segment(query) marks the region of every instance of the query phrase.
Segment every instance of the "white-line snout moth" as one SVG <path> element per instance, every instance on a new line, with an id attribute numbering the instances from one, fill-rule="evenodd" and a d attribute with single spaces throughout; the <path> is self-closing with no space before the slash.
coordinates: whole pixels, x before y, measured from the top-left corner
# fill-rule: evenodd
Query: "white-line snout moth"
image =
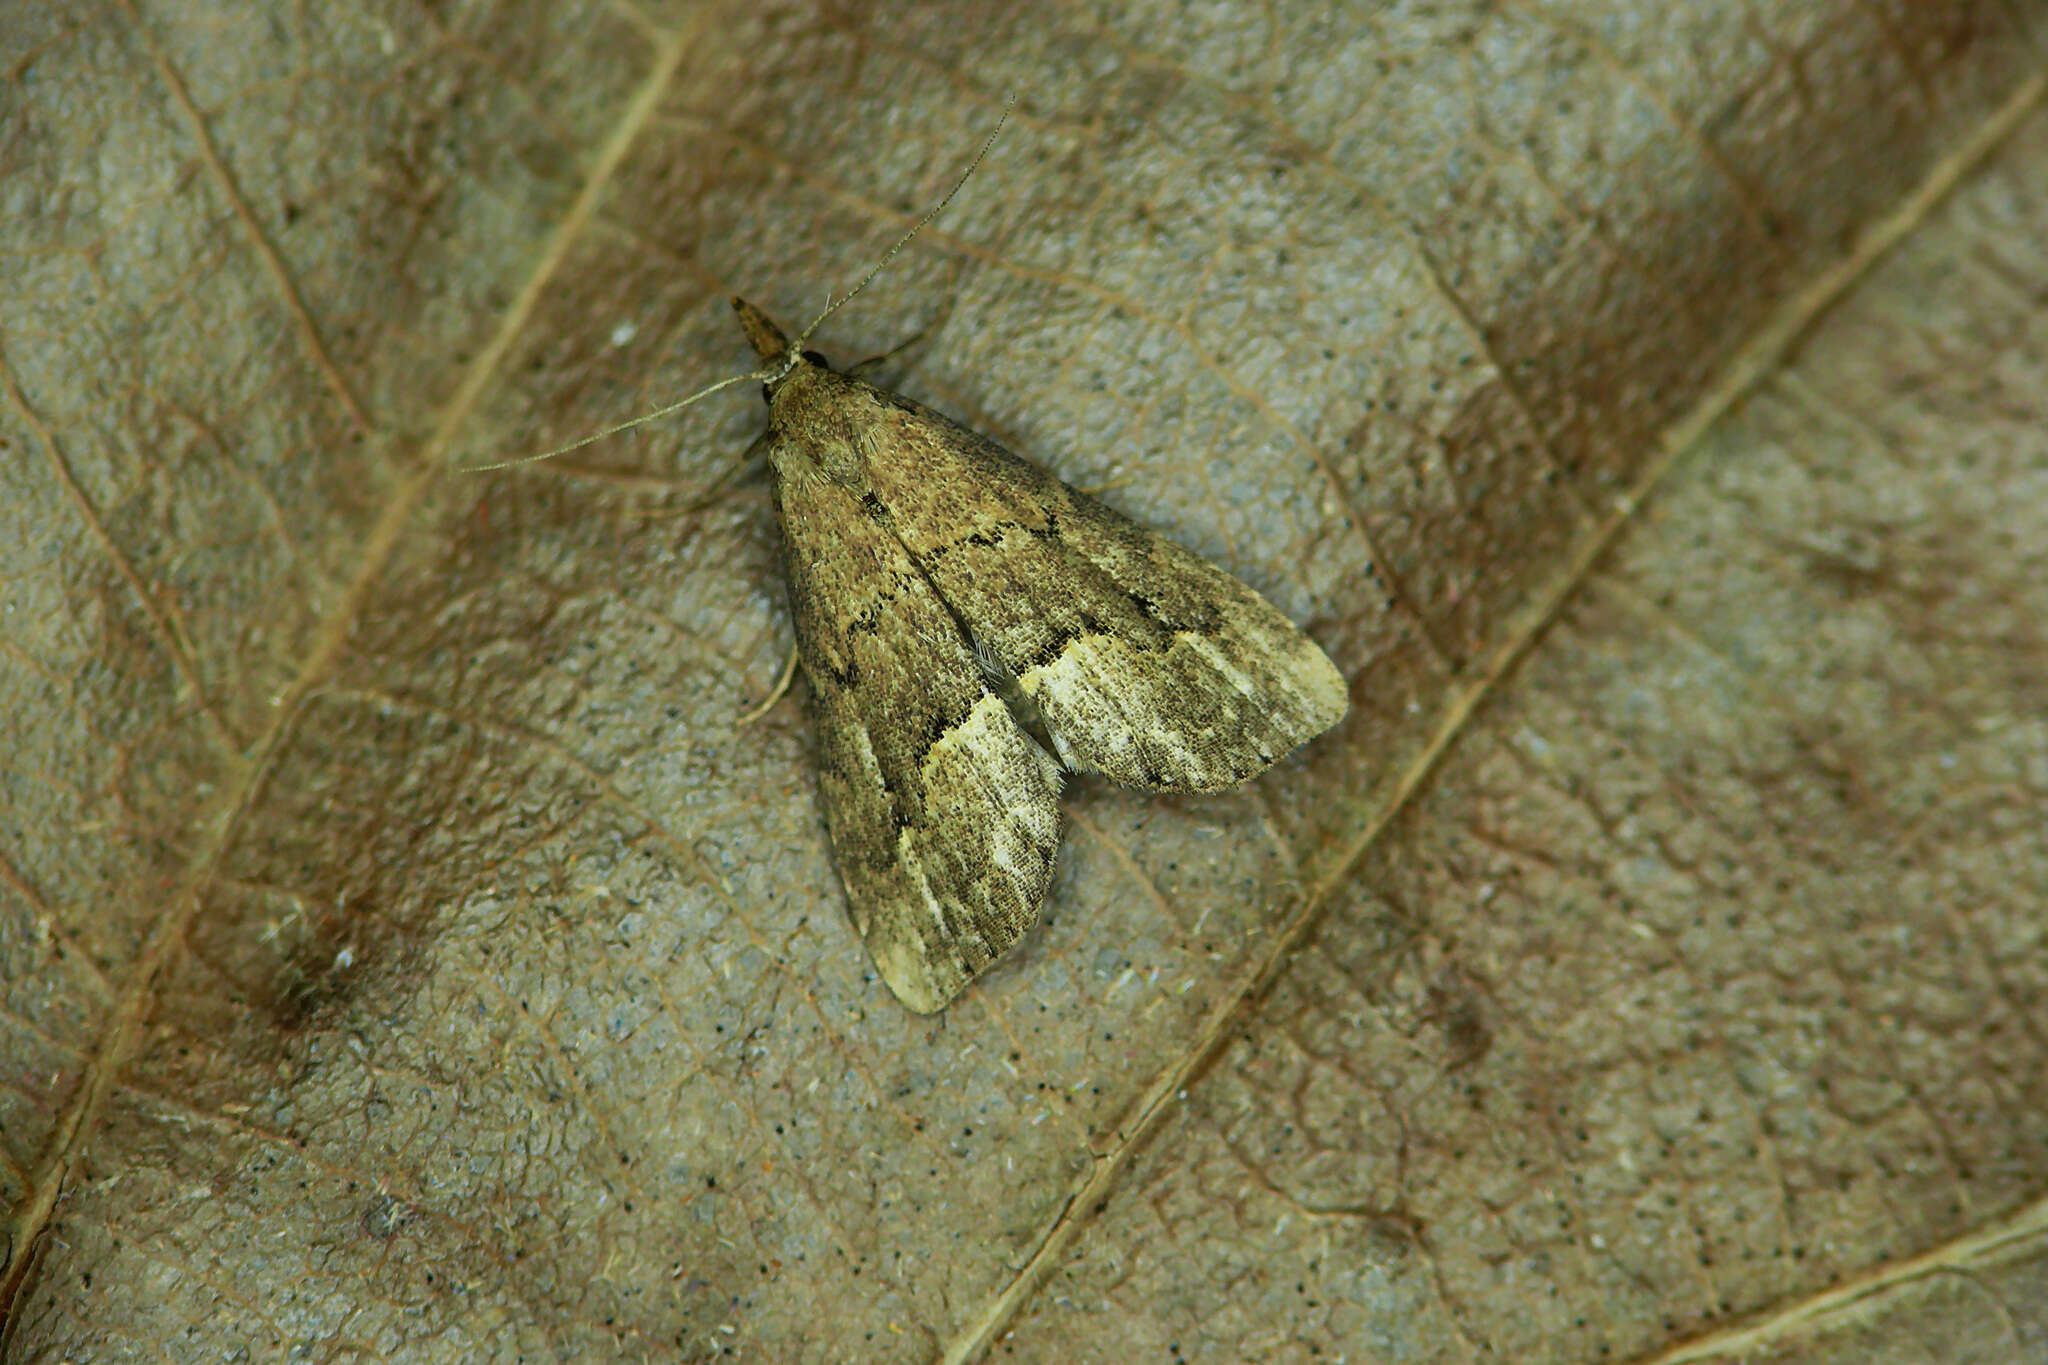
<path id="1" fill-rule="evenodd" d="M 1161 791 L 1211 791 L 1240 784 L 1341 718 L 1349 704 L 1344 680 L 1320 648 L 1255 591 L 1199 556 L 1145 529 L 986 438 L 906 398 L 831 369 L 747 303 L 733 299 L 743 328 L 768 369 L 768 444 L 799 658 L 812 695 L 824 815 L 855 922 L 882 977 L 902 1002 L 918 1012 L 939 1011 L 1036 921 L 1061 833 L 1057 800 L 1064 771 L 1099 773 L 1117 784 Z"/>
<path id="2" fill-rule="evenodd" d="M 798 655 L 813 701 L 824 818 L 855 923 L 884 982 L 915 1012 L 940 1011 L 1037 921 L 1060 838 L 1059 793 L 1065 771 L 1097 773 L 1121 785 L 1160 791 L 1212 791 L 1240 784 L 1336 722 L 1349 706 L 1345 681 L 1320 648 L 1252 588 L 980 435 L 909 399 L 834 370 L 805 344 L 818 325 L 862 289 L 953 198 L 1001 132 L 1001 121 L 956 184 L 850 289 L 792 341 L 756 307 L 732 300 L 762 367 L 546 454 L 476 467 L 490 470 L 547 458 L 677 410 L 738 381 L 761 380 L 770 412 L 767 436 Z"/>

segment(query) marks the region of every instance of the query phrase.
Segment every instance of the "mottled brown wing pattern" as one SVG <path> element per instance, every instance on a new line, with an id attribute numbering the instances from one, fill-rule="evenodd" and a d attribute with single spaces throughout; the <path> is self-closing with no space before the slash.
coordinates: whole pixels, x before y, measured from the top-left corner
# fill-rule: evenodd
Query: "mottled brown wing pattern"
<path id="1" fill-rule="evenodd" d="M 1320 649 L 1265 599 L 1224 570 L 1133 522 L 978 434 L 899 396 L 833 375 L 862 392 L 846 401 L 871 408 L 878 437 L 865 472 L 887 524 L 975 641 L 1035 705 L 1064 763 L 1129 786 L 1162 790 L 1215 790 L 1240 784 L 1342 717 L 1349 703 L 1344 680 Z"/>
<path id="2" fill-rule="evenodd" d="M 923 1013 L 940 1009 L 1035 922 L 1059 840 L 1059 769 L 990 690 L 954 617 L 909 555 L 847 488 L 810 470 L 805 455 L 772 443 L 789 587 L 801 660 L 813 699 L 824 815 L 856 925 L 883 979 L 905 1004 Z"/>

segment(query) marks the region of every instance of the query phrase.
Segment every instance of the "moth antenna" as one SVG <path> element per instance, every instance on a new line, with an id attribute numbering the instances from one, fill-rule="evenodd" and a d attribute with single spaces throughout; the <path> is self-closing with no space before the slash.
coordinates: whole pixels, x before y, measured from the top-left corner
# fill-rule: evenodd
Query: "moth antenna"
<path id="1" fill-rule="evenodd" d="M 949 205 L 988 154 L 1016 104 L 1017 96 L 1012 94 L 983 144 L 945 195 L 905 231 L 853 287 L 834 301 L 828 293 L 826 308 L 793 340 L 774 366 L 732 376 L 701 389 L 678 401 L 542 453 L 503 461 L 458 467 L 461 472 L 489 472 L 536 463 L 560 456 L 616 434 L 672 414 L 734 384 L 753 380 L 773 385 L 788 375 L 801 360 L 807 341 L 826 319 L 865 289 L 910 241 Z"/>
<path id="2" fill-rule="evenodd" d="M 1017 96 L 1012 94 L 987 138 L 948 192 L 909 228 L 895 242 L 850 290 L 834 301 L 829 294 L 825 308 L 798 336 L 792 346 L 792 351 L 799 354 L 819 326 L 836 311 L 865 289 L 917 234 L 945 209 L 964 186 L 988 153 L 1001 132 L 1017 101 Z"/>
<path id="3" fill-rule="evenodd" d="M 774 377 L 774 371 L 758 370 L 729 377 L 699 390 L 676 402 L 616 424 L 543 453 L 503 461 L 458 467 L 460 472 L 489 472 L 541 462 L 581 448 L 618 433 L 675 413 L 718 391 L 735 384 L 748 381 L 768 381 Z"/>

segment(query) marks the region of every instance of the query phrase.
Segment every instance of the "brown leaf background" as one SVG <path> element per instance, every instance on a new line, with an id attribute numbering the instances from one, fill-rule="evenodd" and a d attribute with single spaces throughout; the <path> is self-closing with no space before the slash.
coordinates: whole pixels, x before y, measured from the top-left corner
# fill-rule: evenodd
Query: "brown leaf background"
<path id="1" fill-rule="evenodd" d="M 1026 1360 L 2039 1360 L 2048 1349 L 2048 646 L 2048 120 L 2036 0 L 1232 6 L 11 4 L 0 13 L 0 689 L 11 725 L 0 838 L 1 1120 L 8 1358 Z M 795 324 L 856 277 L 954 174 L 1016 90 L 1015 119 L 958 204 L 817 339 L 845 361 L 918 337 L 889 378 L 1231 566 L 1311 627 L 1353 679 L 1348 723 L 1243 794 L 1163 801 L 1081 783 L 1047 925 L 945 1017 L 912 1018 L 871 978 L 825 855 L 799 695 L 738 730 L 790 647 L 750 392 L 517 473 L 453 472 L 589 432 L 748 363 L 722 298 L 737 289 Z"/>

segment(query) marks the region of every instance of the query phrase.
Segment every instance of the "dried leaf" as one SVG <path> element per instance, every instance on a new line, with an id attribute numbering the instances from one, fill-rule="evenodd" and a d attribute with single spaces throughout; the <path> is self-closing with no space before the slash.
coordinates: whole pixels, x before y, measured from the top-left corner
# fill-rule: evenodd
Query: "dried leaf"
<path id="1" fill-rule="evenodd" d="M 1127 11 L 927 5 L 634 10 L 17 6 L 0 26 L 7 201 L 0 244 L 0 687 L 15 722 L 0 852 L 7 1357 L 959 1359 L 1752 1359 L 2022 1358 L 2046 1333 L 2048 508 L 2044 14 L 2036 1 Z M 1313 630 L 1354 683 L 1346 724 L 1247 793 L 1168 800 L 1082 783 L 1047 924 L 942 1017 L 909 1016 L 871 976 L 821 837 L 807 725 L 794 698 L 735 728 L 780 672 L 790 641 L 750 397 L 736 392 L 554 463 L 482 477 L 453 466 L 548 448 L 748 365 L 723 297 L 807 316 L 939 193 L 1015 89 L 1016 120 L 956 207 L 816 340 L 841 359 L 891 350 L 890 381 L 1224 563 Z"/>

